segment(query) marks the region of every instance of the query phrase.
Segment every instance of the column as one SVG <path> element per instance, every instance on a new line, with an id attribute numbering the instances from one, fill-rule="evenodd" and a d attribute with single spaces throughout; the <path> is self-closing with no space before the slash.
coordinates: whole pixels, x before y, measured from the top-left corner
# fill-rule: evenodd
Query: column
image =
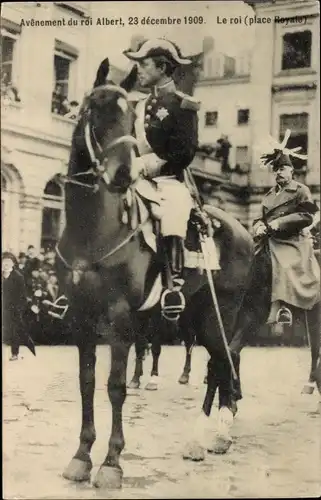
<path id="1" fill-rule="evenodd" d="M 273 75 L 274 45 L 274 31 L 275 27 L 272 22 L 271 24 L 256 25 L 255 49 L 252 54 L 251 69 L 251 89 L 253 97 L 251 111 L 252 161 L 252 169 L 250 173 L 250 184 L 258 186 L 270 185 L 269 173 L 259 166 L 259 157 L 255 147 L 271 133 L 271 122 L 272 96 L 271 91 Z M 262 12 L 258 7 L 256 14 L 259 16 L 269 16 L 269 11 Z"/>

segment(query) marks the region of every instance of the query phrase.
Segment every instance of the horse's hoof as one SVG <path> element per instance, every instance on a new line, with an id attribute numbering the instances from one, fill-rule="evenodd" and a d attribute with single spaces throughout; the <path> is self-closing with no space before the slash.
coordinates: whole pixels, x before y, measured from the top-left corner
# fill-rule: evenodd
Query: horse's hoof
<path id="1" fill-rule="evenodd" d="M 180 377 L 178 381 L 180 384 L 185 385 L 189 383 L 189 375 L 183 373 Z"/>
<path id="2" fill-rule="evenodd" d="M 132 389 L 138 389 L 140 386 L 140 382 L 135 380 L 132 380 L 127 386 L 127 388 Z"/>
<path id="3" fill-rule="evenodd" d="M 305 384 L 303 388 L 302 389 L 301 394 L 313 394 L 314 390 L 314 384 L 309 382 L 310 383 Z"/>
<path id="4" fill-rule="evenodd" d="M 154 391 L 155 391 L 158 389 L 158 385 L 159 379 L 158 375 L 151 375 L 150 381 L 149 381 L 145 387 L 145 390 Z"/>
<path id="5" fill-rule="evenodd" d="M 207 448 L 209 453 L 220 454 L 226 454 L 232 444 L 232 438 L 228 436 L 217 436 L 211 448 Z"/>
<path id="6" fill-rule="evenodd" d="M 122 486 L 122 481 L 123 473 L 121 468 L 105 466 L 101 466 L 97 473 L 95 478 L 93 482 L 93 486 L 97 488 L 104 489 L 120 489 Z"/>
<path id="7" fill-rule="evenodd" d="M 236 401 L 233 400 L 231 403 L 231 408 L 230 408 L 233 415 L 233 417 L 235 417 L 238 411 L 238 409 Z"/>
<path id="8" fill-rule="evenodd" d="M 155 391 L 159 388 L 158 387 L 157 383 L 151 382 L 150 382 L 145 386 L 145 390 L 151 391 Z"/>
<path id="9" fill-rule="evenodd" d="M 207 376 L 205 376 L 203 382 L 205 385 L 208 383 L 208 379 Z"/>
<path id="10" fill-rule="evenodd" d="M 68 480 L 77 482 L 90 481 L 90 474 L 92 467 L 91 461 L 83 461 L 76 458 L 73 458 L 63 473 L 63 477 Z"/>
<path id="11" fill-rule="evenodd" d="M 204 448 L 196 441 L 192 441 L 186 445 L 185 449 L 183 453 L 183 458 L 187 460 L 198 461 L 202 461 L 205 459 L 205 455 Z"/>

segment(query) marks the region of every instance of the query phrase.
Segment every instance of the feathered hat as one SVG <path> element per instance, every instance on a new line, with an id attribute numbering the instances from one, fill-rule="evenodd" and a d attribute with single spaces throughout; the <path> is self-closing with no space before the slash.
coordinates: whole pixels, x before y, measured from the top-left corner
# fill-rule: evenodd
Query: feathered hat
<path id="1" fill-rule="evenodd" d="M 278 143 L 275 139 L 270 136 L 269 135 L 266 147 L 270 152 L 265 153 L 260 156 L 260 161 L 263 166 L 272 166 L 272 168 L 276 168 L 282 165 L 287 165 L 293 167 L 293 165 L 291 161 L 291 157 L 298 158 L 302 160 L 307 160 L 307 155 L 298 154 L 297 152 L 301 150 L 301 147 L 297 147 L 290 149 L 285 147 L 291 134 L 291 130 L 287 129 L 282 143 Z"/>
<path id="2" fill-rule="evenodd" d="M 192 63 L 190 59 L 183 57 L 180 50 L 177 45 L 170 41 L 165 39 L 153 39 L 151 40 L 145 40 L 139 44 L 137 50 L 128 49 L 123 52 L 125 56 L 134 61 L 139 61 L 149 57 L 159 56 L 161 55 L 166 57 L 171 60 L 178 65 L 188 65 Z"/>

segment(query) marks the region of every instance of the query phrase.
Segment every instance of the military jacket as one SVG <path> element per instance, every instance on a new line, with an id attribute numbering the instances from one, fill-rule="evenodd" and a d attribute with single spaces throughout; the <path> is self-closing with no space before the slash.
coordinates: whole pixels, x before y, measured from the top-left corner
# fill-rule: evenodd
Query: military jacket
<path id="1" fill-rule="evenodd" d="M 153 92 L 139 101 L 136 106 L 137 118 L 135 122 L 134 134 L 138 141 L 138 152 L 140 157 L 144 159 L 145 166 L 157 171 L 157 175 L 173 175 L 180 179 L 184 169 L 193 161 L 198 143 L 198 119 L 197 112 L 199 108 L 197 101 L 188 95 L 177 91 L 174 82 L 169 83 Z"/>
<path id="2" fill-rule="evenodd" d="M 268 224 L 274 220 L 278 220 L 279 228 L 277 233 L 279 237 L 286 238 L 299 234 L 302 229 L 310 225 L 313 221 L 313 216 L 318 209 L 313 202 L 309 187 L 293 180 L 293 181 L 279 193 L 274 186 L 265 196 L 262 203 L 262 216 L 254 221 L 254 230 L 257 223 L 262 222 Z"/>

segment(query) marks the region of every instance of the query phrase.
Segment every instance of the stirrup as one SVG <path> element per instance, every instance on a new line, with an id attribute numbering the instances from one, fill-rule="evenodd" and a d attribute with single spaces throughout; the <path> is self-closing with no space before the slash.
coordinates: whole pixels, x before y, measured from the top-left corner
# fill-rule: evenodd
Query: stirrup
<path id="1" fill-rule="evenodd" d="M 276 318 L 276 323 L 280 324 L 281 325 L 287 325 L 291 326 L 292 325 L 293 319 L 292 313 L 288 307 L 283 306 L 277 311 Z"/>
<path id="2" fill-rule="evenodd" d="M 176 321 L 179 319 L 180 315 L 184 310 L 186 305 L 185 297 L 181 291 L 176 289 L 167 289 L 162 293 L 161 300 L 161 313 L 163 317 L 169 321 Z"/>

